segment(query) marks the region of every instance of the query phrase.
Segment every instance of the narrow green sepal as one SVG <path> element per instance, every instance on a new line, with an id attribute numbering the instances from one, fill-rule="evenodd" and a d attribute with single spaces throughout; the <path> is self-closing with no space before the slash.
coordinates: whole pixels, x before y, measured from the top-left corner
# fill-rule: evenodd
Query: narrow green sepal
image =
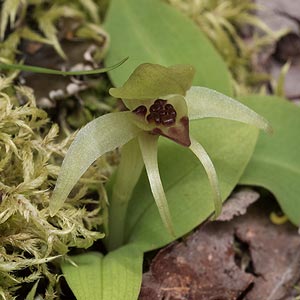
<path id="1" fill-rule="evenodd" d="M 251 109 L 239 102 L 233 99 L 214 90 L 209 89 L 204 87 L 193 87 L 187 92 L 186 99 L 189 113 L 189 117 L 191 120 L 196 119 L 213 117 L 227 119 L 237 121 L 256 126 L 258 128 L 262 129 L 268 133 L 272 133 L 272 128 L 268 121 L 264 118 Z"/>
<path id="2" fill-rule="evenodd" d="M 222 201 L 217 174 L 214 166 L 209 156 L 201 144 L 192 138 L 191 137 L 191 142 L 190 149 L 197 157 L 203 166 L 206 172 L 211 186 L 212 192 L 212 196 L 214 204 L 215 212 L 213 218 L 214 219 L 215 219 L 220 215 L 222 208 Z"/>
<path id="3" fill-rule="evenodd" d="M 157 159 L 157 145 L 158 137 L 144 132 L 138 136 L 139 140 L 140 147 L 149 181 L 152 193 L 158 209 L 161 218 L 164 225 L 168 231 L 171 236 L 175 237 L 173 225 L 165 193 L 162 184 L 159 172 L 158 164 Z"/>
<path id="4" fill-rule="evenodd" d="M 51 216 L 55 215 L 57 211 L 61 208 L 68 195 L 76 183 L 92 163 L 99 157 L 105 153 L 125 144 L 139 134 L 140 130 L 132 121 L 132 113 L 127 111 L 128 112 L 118 112 L 105 115 L 98 118 L 90 122 L 78 132 L 66 155 L 62 165 L 50 203 L 50 208 Z"/>

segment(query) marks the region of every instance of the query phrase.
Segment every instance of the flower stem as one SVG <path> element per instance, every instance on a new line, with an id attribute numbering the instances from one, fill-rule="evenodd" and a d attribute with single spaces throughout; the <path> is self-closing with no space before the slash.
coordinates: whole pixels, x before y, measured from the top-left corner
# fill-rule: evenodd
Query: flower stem
<path id="1" fill-rule="evenodd" d="M 108 236 L 106 240 L 106 245 L 109 251 L 111 251 L 123 245 L 125 241 L 125 227 L 128 204 L 135 186 L 140 176 L 143 166 L 143 161 L 138 142 L 136 138 L 135 138 L 123 146 L 121 154 L 121 161 L 117 171 L 116 180 L 112 192 L 112 196 L 109 207 L 109 219 Z"/>

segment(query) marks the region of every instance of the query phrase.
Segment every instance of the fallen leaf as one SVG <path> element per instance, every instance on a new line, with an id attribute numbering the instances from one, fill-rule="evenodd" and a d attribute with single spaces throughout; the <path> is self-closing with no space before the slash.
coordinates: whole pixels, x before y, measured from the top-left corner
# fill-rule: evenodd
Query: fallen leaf
<path id="1" fill-rule="evenodd" d="M 271 51 L 263 51 L 266 53 L 261 53 L 260 60 L 275 80 L 276 83 L 280 77 L 280 73 L 283 66 L 287 61 L 291 61 L 291 66 L 285 77 L 285 94 L 287 98 L 294 99 L 300 98 L 300 87 L 298 83 L 300 79 L 300 6 L 298 1 L 292 0 L 271 0 L 273 1 L 265 0 L 256 0 L 257 4 L 264 8 L 257 11 L 257 16 L 274 31 L 285 30 L 288 32 L 280 38 L 275 45 L 271 46 Z"/>
<path id="2" fill-rule="evenodd" d="M 224 205 L 223 206 L 221 215 L 216 219 L 219 221 L 228 221 L 232 219 L 233 219 L 233 217 L 245 214 L 248 207 L 249 206 L 253 203 L 258 200 L 259 196 L 259 193 L 255 192 L 255 191 L 248 188 L 245 188 L 241 190 L 232 194 L 226 201 Z"/>
<path id="3" fill-rule="evenodd" d="M 234 300 L 280 300 L 291 295 L 294 286 L 300 278 L 300 238 L 295 227 L 288 223 L 279 226 L 272 223 L 269 219 L 269 215 L 275 205 L 268 198 L 257 202 L 249 207 L 247 214 L 235 218 L 229 222 L 215 221 L 204 225 L 182 242 L 174 244 L 160 251 L 151 263 L 149 272 L 144 274 L 141 292 L 139 300 L 160 300 L 165 299 L 180 300 L 184 299 L 193 300 L 211 300 L 215 299 Z"/>
<path id="4" fill-rule="evenodd" d="M 178 300 L 182 299 L 197 300 L 208 300 L 212 299 L 225 300 L 236 300 L 249 286 L 254 280 L 254 276 L 245 273 L 239 269 L 234 260 L 235 253 L 234 248 L 234 231 L 233 227 L 219 222 L 220 223 L 211 223 L 201 228 L 184 242 L 179 243 L 161 250 L 152 262 L 149 273 L 144 274 L 142 287 L 139 300 L 158 300 L 167 299 Z"/>
<path id="5" fill-rule="evenodd" d="M 280 300 L 285 298 L 293 288 L 294 285 L 300 277 L 300 237 L 297 232 L 297 228 L 288 223 L 279 226 L 270 222 L 269 215 L 271 211 L 270 206 L 270 201 L 266 201 L 257 206 L 251 207 L 246 215 L 234 222 L 235 233 L 238 238 L 249 245 L 249 250 L 253 265 L 254 272 L 256 275 L 253 288 L 246 296 L 244 300 L 255 300 L 259 299 L 270 300 Z"/>

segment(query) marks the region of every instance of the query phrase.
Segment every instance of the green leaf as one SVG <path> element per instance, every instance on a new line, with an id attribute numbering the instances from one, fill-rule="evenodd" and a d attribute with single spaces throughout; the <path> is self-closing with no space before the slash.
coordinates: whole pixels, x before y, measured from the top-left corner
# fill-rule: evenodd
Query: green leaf
<path id="1" fill-rule="evenodd" d="M 194 66 L 196 70 L 196 75 L 194 79 L 194 85 L 200 85 L 215 89 L 228 95 L 232 94 L 229 73 L 225 64 L 206 37 L 194 23 L 189 19 L 181 14 L 172 7 L 158 0 L 112 0 L 106 19 L 105 26 L 111 37 L 111 46 L 105 63 L 109 65 L 114 61 L 120 60 L 123 56 L 129 56 L 130 59 L 126 66 L 119 68 L 118 72 L 109 74 L 115 86 L 121 86 L 127 79 L 137 66 L 143 63 L 153 63 L 167 66 L 179 64 L 189 64 Z"/>
<path id="2" fill-rule="evenodd" d="M 286 100 L 276 97 L 255 95 L 242 98 L 243 102 L 248 106 L 252 108 L 269 120 L 274 130 L 274 134 L 270 137 L 261 133 L 253 155 L 240 181 L 241 184 L 261 186 L 271 191 L 275 196 L 284 212 L 295 225 L 299 226 L 300 222 L 300 203 L 299 199 L 300 191 L 300 141 L 299 137 L 300 125 L 300 108 Z"/>
<path id="3" fill-rule="evenodd" d="M 103 73 L 110 71 L 118 67 L 124 63 L 128 58 L 124 58 L 119 62 L 109 67 L 105 68 L 91 70 L 73 71 L 67 71 L 57 70 L 40 67 L 27 65 L 17 64 L 8 64 L 0 63 L 0 70 L 8 70 L 12 69 L 15 70 L 19 70 L 38 73 L 57 75 L 69 76 L 80 75 L 89 75 Z"/>
<path id="4" fill-rule="evenodd" d="M 141 283 L 142 275 L 142 267 L 143 253 L 133 245 L 128 245 L 111 252 L 106 257 L 99 253 L 90 252 L 85 254 L 72 257 L 72 261 L 76 263 L 77 267 L 69 263 L 65 263 L 61 266 L 65 277 L 77 300 L 132 300 L 137 299 Z"/>
<path id="5" fill-rule="evenodd" d="M 213 196 L 210 184 L 204 169 L 199 161 L 190 150 L 164 138 L 160 138 L 158 153 L 160 172 L 172 217 L 176 236 L 182 236 L 207 219 L 214 210 Z M 222 199 L 226 199 L 239 180 L 253 152 L 258 132 L 256 128 L 232 121 L 216 119 L 205 119 L 197 121 L 192 121 L 190 125 L 191 135 L 202 144 L 209 155 L 216 169 L 219 181 Z M 129 204 L 126 231 L 127 242 L 138 244 L 145 251 L 160 247 L 172 241 L 174 237 L 170 236 L 163 225 L 149 187 L 147 175 L 143 173 L 141 178 L 137 185 Z"/>
<path id="6" fill-rule="evenodd" d="M 61 267 L 68 284 L 72 290 L 75 295 L 77 300 L 91 300 L 95 299 L 99 300 L 101 296 L 103 286 L 102 281 L 102 274 L 103 254 L 94 252 L 90 252 L 88 253 L 71 257 L 72 261 L 77 265 L 75 266 L 68 262 L 63 263 Z"/>

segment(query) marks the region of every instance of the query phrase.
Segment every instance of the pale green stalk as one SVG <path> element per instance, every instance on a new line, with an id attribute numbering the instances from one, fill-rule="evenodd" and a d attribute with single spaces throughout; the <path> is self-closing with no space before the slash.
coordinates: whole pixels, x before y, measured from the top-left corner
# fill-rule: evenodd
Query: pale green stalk
<path id="1" fill-rule="evenodd" d="M 129 201 L 132 195 L 133 190 L 140 176 L 144 164 L 137 139 L 135 138 L 122 147 L 121 156 L 121 161 L 117 171 L 116 180 L 113 188 L 112 195 L 109 205 L 109 227 L 108 238 L 106 239 L 106 243 L 108 250 L 113 250 L 121 246 L 124 242 L 125 221 L 126 219 L 127 209 Z"/>

